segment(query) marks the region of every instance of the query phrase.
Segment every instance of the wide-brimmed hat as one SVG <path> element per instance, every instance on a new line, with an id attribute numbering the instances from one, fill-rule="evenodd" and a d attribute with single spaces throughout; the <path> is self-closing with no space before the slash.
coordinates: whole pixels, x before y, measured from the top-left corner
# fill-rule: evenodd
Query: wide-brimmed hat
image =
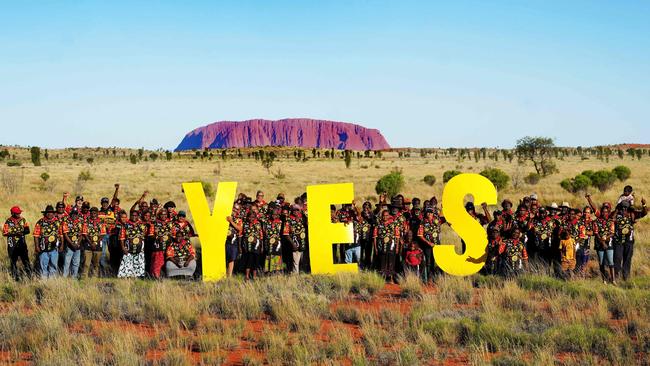
<path id="1" fill-rule="evenodd" d="M 563 208 L 571 208 L 570 204 L 568 202 L 564 201 L 560 207 Z"/>
<path id="2" fill-rule="evenodd" d="M 52 213 L 56 213 L 56 212 L 53 206 L 51 205 L 47 205 L 44 211 L 42 211 L 43 214 Z"/>
<path id="3" fill-rule="evenodd" d="M 559 208 L 557 203 L 556 202 L 552 202 L 549 208 L 550 209 L 551 209 L 555 210 Z"/>

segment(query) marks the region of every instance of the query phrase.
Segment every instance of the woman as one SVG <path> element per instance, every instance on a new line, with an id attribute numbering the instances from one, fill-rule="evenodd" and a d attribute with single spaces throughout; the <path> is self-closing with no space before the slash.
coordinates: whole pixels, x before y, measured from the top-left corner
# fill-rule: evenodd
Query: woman
<path id="1" fill-rule="evenodd" d="M 165 262 L 165 252 L 172 240 L 173 224 L 169 218 L 167 210 L 161 210 L 158 212 L 157 219 L 153 224 L 154 240 L 151 248 L 149 273 L 153 278 L 157 279 L 161 277 L 161 271 Z"/>
<path id="2" fill-rule="evenodd" d="M 132 211 L 130 220 L 127 220 L 125 211 L 121 214 L 123 223 L 119 238 L 123 253 L 123 256 L 118 271 L 118 277 L 122 278 L 143 277 L 145 273 L 144 241 L 147 234 L 147 225 L 140 221 L 137 211 Z"/>
<path id="3" fill-rule="evenodd" d="M 240 207 L 239 203 L 234 203 L 231 216 L 226 218 L 229 224 L 228 232 L 226 240 L 226 253 L 227 275 L 230 278 L 233 274 L 235 262 L 239 256 L 241 243 L 240 243 L 243 227 L 243 222 L 240 216 Z"/>
<path id="4" fill-rule="evenodd" d="M 387 281 L 396 282 L 395 264 L 396 256 L 400 251 L 400 227 L 391 217 L 387 210 L 383 210 L 381 214 L 381 219 L 374 231 L 373 236 L 373 241 L 374 251 L 378 253 L 381 273 L 382 273 Z"/>
<path id="5" fill-rule="evenodd" d="M 255 279 L 260 261 L 263 251 L 263 229 L 262 224 L 259 220 L 256 210 L 250 210 L 244 223 L 243 230 L 243 245 L 244 251 L 242 259 L 245 270 L 245 279 Z"/>
<path id="6" fill-rule="evenodd" d="M 499 251 L 501 256 L 500 263 L 502 267 L 503 274 L 506 276 L 515 276 L 520 274 L 523 269 L 527 269 L 528 265 L 528 256 L 525 245 L 522 239 L 523 236 L 521 230 L 518 225 L 513 225 L 508 239 L 502 240 Z"/>
<path id="7" fill-rule="evenodd" d="M 196 254 L 186 231 L 178 231 L 172 243 L 167 247 L 166 254 L 167 261 L 165 266 L 167 277 L 179 277 L 190 278 L 193 276 L 196 269 Z"/>
<path id="8" fill-rule="evenodd" d="M 267 272 L 273 274 L 279 273 L 283 270 L 282 256 L 281 258 L 282 250 L 281 240 L 282 238 L 282 221 L 280 218 L 280 208 L 274 204 L 270 204 L 269 208 L 271 211 L 271 217 L 265 225 L 264 235 L 264 239 L 266 258 L 266 264 L 265 268 Z"/>

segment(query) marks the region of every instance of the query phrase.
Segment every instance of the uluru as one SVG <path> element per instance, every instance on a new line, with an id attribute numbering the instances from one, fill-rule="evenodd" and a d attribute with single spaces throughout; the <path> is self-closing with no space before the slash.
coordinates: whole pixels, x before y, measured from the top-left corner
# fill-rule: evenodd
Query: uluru
<path id="1" fill-rule="evenodd" d="M 178 146 L 175 151 L 198 149 L 238 148 L 272 146 L 337 149 L 346 150 L 380 150 L 391 148 L 378 129 L 371 129 L 352 123 L 300 118 L 277 120 L 254 119 L 243 121 L 221 121 L 197 128 L 187 134 Z"/>

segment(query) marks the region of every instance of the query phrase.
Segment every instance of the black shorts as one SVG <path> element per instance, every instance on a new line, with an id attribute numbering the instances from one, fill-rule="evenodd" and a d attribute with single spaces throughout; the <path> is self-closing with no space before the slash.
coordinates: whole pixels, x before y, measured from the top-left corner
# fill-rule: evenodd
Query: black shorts
<path id="1" fill-rule="evenodd" d="M 257 269 L 259 264 L 259 254 L 254 252 L 247 252 L 242 255 L 242 263 L 244 268 L 247 269 Z"/>
<path id="2" fill-rule="evenodd" d="M 227 246 L 226 244 L 226 261 L 228 262 L 232 262 L 236 260 L 238 256 L 239 250 L 238 246 L 236 245 L 232 245 L 228 244 Z"/>

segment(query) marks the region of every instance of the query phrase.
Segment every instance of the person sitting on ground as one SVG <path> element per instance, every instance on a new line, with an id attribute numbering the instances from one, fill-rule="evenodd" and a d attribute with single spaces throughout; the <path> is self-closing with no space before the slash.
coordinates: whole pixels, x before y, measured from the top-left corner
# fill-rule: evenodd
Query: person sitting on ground
<path id="1" fill-rule="evenodd" d="M 187 234 L 185 231 L 179 231 L 171 244 L 167 247 L 166 254 L 167 261 L 165 267 L 167 276 L 172 278 L 177 277 L 191 278 L 193 276 L 196 269 L 196 254 Z"/>

